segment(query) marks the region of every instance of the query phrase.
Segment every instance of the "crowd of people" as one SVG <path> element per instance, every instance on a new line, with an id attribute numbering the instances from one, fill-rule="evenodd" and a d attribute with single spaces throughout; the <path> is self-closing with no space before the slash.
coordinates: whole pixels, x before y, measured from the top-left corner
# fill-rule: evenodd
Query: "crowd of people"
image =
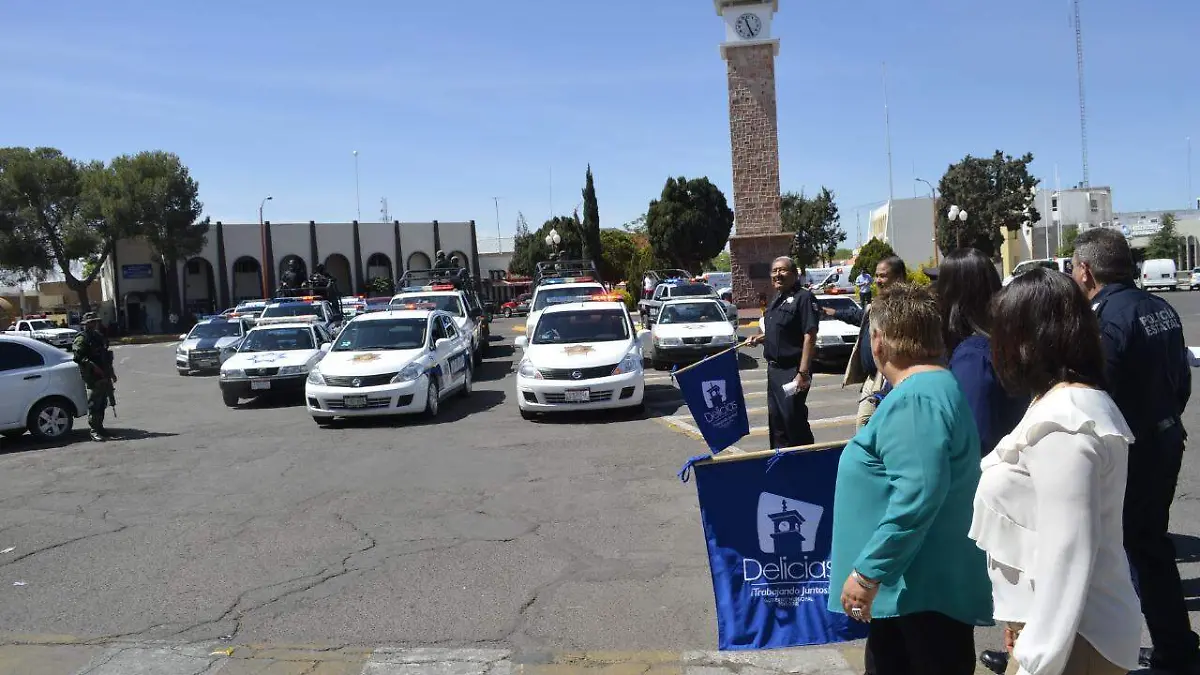
<path id="1" fill-rule="evenodd" d="M 1200 673 L 1200 641 L 1190 625 L 1168 522 L 1187 435 L 1181 419 L 1191 391 L 1190 362 L 1179 315 L 1167 302 L 1135 286 L 1136 267 L 1128 244 L 1120 232 L 1097 228 L 1078 235 L 1071 274 L 1040 268 L 1024 273 L 1003 288 L 991 259 L 976 250 L 957 250 L 944 260 L 933 289 L 907 284 L 902 260 L 884 259 L 875 270 L 875 301 L 841 318 L 863 326 L 845 382 L 863 385 L 858 430 L 841 455 L 834 509 L 830 609 L 869 624 L 865 668 L 870 674 L 970 674 L 976 669 L 975 626 L 1000 624 L 1006 640 L 977 656 L 993 671 L 1036 675 L 1125 673 L 1144 665 L 1163 673 Z M 771 271 L 777 294 L 764 315 L 761 341 L 767 358 L 772 447 L 812 443 L 804 395 L 812 381 L 808 370 L 820 309 L 811 294 L 795 283 L 799 272 L 789 258 L 780 258 Z M 1143 616 L 1154 646 L 1140 648 Z M 790 381 L 797 391 L 790 396 L 782 386 Z"/>

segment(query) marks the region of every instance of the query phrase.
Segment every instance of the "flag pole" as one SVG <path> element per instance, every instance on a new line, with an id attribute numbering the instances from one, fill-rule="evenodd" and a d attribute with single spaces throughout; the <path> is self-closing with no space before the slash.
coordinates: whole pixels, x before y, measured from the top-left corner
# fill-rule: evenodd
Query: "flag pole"
<path id="1" fill-rule="evenodd" d="M 733 346 L 711 355 L 683 368 L 678 369 L 670 373 L 673 380 L 677 374 L 691 369 L 700 365 L 710 360 L 741 348 L 747 344 L 744 340 Z"/>
<path id="2" fill-rule="evenodd" d="M 844 447 L 849 440 L 827 442 L 803 446 L 795 446 L 783 448 L 730 454 L 719 453 L 700 461 L 696 462 L 696 465 L 765 458 L 784 453 L 800 453 L 815 452 Z"/>

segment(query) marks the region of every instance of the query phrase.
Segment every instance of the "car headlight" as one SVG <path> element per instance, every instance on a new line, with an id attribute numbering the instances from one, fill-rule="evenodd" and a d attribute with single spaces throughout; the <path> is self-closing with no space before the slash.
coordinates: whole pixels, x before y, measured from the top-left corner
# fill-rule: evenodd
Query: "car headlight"
<path id="1" fill-rule="evenodd" d="M 412 382 L 418 379 L 424 374 L 425 370 L 421 364 L 417 363 L 410 363 L 400 370 L 400 372 L 392 379 L 392 383 Z"/>
<path id="2" fill-rule="evenodd" d="M 711 344 L 718 345 L 727 345 L 732 344 L 736 342 L 736 337 L 732 335 L 719 335 L 712 338 Z"/>
<path id="3" fill-rule="evenodd" d="M 532 362 L 527 359 L 521 362 L 518 368 L 518 374 L 522 377 L 533 379 L 543 379 L 542 375 L 532 363 Z"/>
<path id="4" fill-rule="evenodd" d="M 180 355 L 186 355 L 188 352 L 188 350 L 182 346 L 178 346 L 180 347 L 177 347 L 177 354 Z"/>
<path id="5" fill-rule="evenodd" d="M 642 368 L 642 359 L 639 353 L 628 353 L 622 360 L 613 371 L 611 375 L 616 375 L 637 372 Z"/>
<path id="6" fill-rule="evenodd" d="M 840 336 L 832 335 L 818 335 L 815 343 L 819 346 L 827 346 L 841 344 L 842 340 Z"/>
<path id="7" fill-rule="evenodd" d="M 246 379 L 245 371 L 240 369 L 230 369 L 228 370 L 221 370 L 220 375 L 222 379 Z"/>
<path id="8" fill-rule="evenodd" d="M 318 368 L 313 368 L 309 373 L 306 381 L 310 384 L 324 386 L 326 382 Z"/>
<path id="9" fill-rule="evenodd" d="M 281 367 L 278 373 L 280 376 L 297 375 L 302 374 L 308 371 L 308 365 L 293 365 L 291 366 L 285 366 Z"/>
<path id="10" fill-rule="evenodd" d="M 656 337 L 654 340 L 655 346 L 670 347 L 682 346 L 682 339 L 677 337 L 661 337 L 663 338 Z"/>

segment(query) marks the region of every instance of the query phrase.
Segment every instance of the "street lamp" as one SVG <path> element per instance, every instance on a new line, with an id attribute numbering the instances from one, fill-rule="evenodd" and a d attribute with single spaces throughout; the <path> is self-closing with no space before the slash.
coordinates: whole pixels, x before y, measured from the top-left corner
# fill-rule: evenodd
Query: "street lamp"
<path id="1" fill-rule="evenodd" d="M 260 202 L 259 213 L 261 249 L 261 262 L 260 266 L 262 289 L 264 297 L 269 293 L 267 277 L 267 265 L 269 262 L 267 259 L 267 239 L 263 216 L 265 202 L 273 199 L 272 195 L 268 195 Z"/>
<path id="2" fill-rule="evenodd" d="M 545 240 L 546 244 L 553 249 L 554 253 L 557 254 L 557 249 L 562 240 L 557 230 L 552 228 L 552 230 L 546 235 Z"/>
<path id="3" fill-rule="evenodd" d="M 968 218 L 968 213 L 965 209 L 961 209 L 956 205 L 951 205 L 947 213 L 948 220 L 952 224 L 956 219 L 965 223 Z M 961 228 L 956 233 L 956 247 L 961 249 Z"/>

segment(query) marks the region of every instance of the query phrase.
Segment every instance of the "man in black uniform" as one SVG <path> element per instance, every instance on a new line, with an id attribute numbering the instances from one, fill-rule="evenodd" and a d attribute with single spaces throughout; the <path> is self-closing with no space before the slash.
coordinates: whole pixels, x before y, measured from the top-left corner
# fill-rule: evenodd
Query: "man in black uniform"
<path id="1" fill-rule="evenodd" d="M 105 409 L 112 399 L 117 378 L 113 369 L 113 356 L 106 337 L 99 331 L 100 320 L 95 313 L 89 312 L 82 317 L 84 331 L 75 338 L 72 346 L 73 360 L 77 363 L 87 391 L 88 399 L 88 419 L 92 441 L 102 442 L 112 436 L 103 426 Z"/>
<path id="2" fill-rule="evenodd" d="M 1143 650 L 1143 657 L 1152 668 L 1171 673 L 1200 673 L 1200 640 L 1191 628 L 1172 541 L 1168 535 L 1169 514 L 1179 476 L 1186 437 L 1181 417 L 1190 396 L 1191 384 L 1190 361 L 1179 315 L 1165 300 L 1135 287 L 1136 268 L 1126 239 L 1116 230 L 1097 228 L 1080 233 L 1076 241 L 1072 276 L 1088 296 L 1099 319 L 1106 362 L 1106 386 L 1133 433 L 1136 441 L 1129 447 L 1129 465 L 1124 510 L 1124 540 L 1154 651 Z"/>
<path id="3" fill-rule="evenodd" d="M 762 319 L 763 332 L 748 339 L 750 345 L 764 344 L 764 357 L 767 363 L 769 431 L 771 447 L 778 448 L 812 444 L 815 439 L 809 423 L 806 401 L 812 380 L 810 366 L 819 325 L 818 305 L 812 293 L 798 284 L 799 270 L 790 257 L 779 257 L 772 263 L 771 274 L 772 284 L 777 293 L 767 308 Z M 795 383 L 796 391 L 789 396 L 782 388 L 790 383 Z"/>

